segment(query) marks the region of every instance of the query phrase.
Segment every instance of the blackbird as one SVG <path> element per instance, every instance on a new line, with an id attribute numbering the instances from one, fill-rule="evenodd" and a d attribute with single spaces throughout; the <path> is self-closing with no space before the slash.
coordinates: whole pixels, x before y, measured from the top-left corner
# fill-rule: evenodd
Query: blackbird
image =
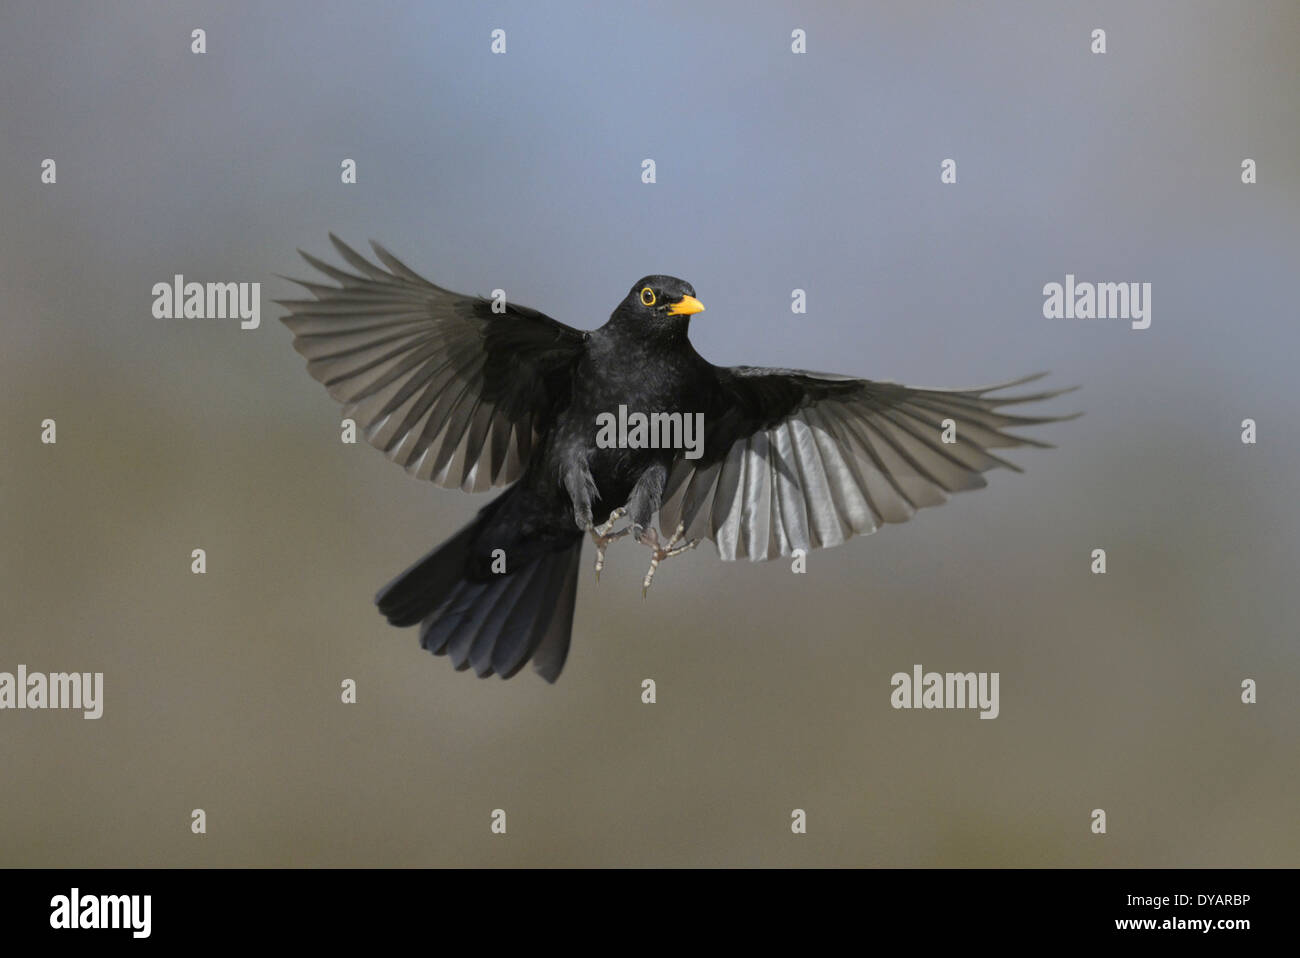
<path id="1" fill-rule="evenodd" d="M 1000 447 L 1049 445 L 1004 431 L 1074 417 L 1012 415 L 1002 407 L 1048 399 L 1069 390 L 1007 395 L 1003 390 L 1044 374 L 980 388 L 926 389 L 802 370 L 712 365 L 688 342 L 689 317 L 704 310 L 690 283 L 654 274 L 636 282 L 603 327 L 584 333 L 521 304 L 455 293 L 428 282 L 374 242 L 375 264 L 330 235 L 349 272 L 302 252 L 304 259 L 338 286 L 292 279 L 315 298 L 279 301 L 306 366 L 378 448 L 417 477 L 472 492 L 508 485 L 471 523 L 392 580 L 376 596 L 377 607 L 393 626 L 419 626 L 422 647 L 482 676 L 512 677 L 526 662 L 551 683 L 560 675 L 568 653 L 582 544 L 588 536 L 596 543 L 598 576 L 608 544 L 629 533 L 651 553 L 643 594 L 660 563 L 708 538 L 723 559 L 768 559 L 835 545 L 945 501 L 950 493 L 985 486 L 984 472 L 998 465 L 1021 471 L 988 450 Z M 685 426 L 703 421 L 695 449 L 677 448 L 628 429 L 620 442 L 601 442 L 598 423 L 638 413 L 662 425 L 658 435 L 681 440 Z"/>

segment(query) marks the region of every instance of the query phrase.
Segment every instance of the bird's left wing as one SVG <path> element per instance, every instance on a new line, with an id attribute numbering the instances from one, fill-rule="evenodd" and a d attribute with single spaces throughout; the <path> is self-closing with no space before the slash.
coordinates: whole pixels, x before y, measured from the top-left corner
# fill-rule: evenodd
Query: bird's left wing
<path id="1" fill-rule="evenodd" d="M 294 348 L 308 359 L 308 372 L 345 406 L 345 416 L 355 419 L 368 441 L 416 476 L 443 486 L 477 492 L 513 481 L 524 471 L 531 453 L 572 388 L 572 370 L 583 349 L 584 334 L 533 309 L 512 304 L 495 313 L 489 300 L 454 293 L 426 281 L 374 242 L 374 252 L 386 269 L 367 260 L 330 234 L 336 249 L 357 272 L 346 272 L 302 252 L 306 262 L 341 284 L 335 287 L 292 279 L 311 293 L 315 299 L 278 301 L 291 312 L 281 320 L 294 332 Z"/>
<path id="2" fill-rule="evenodd" d="M 1009 434 L 1004 429 L 1069 419 L 1075 416 L 1026 417 L 1001 412 L 1002 407 L 1052 398 L 1070 390 L 1008 395 L 1000 392 L 1039 376 L 973 389 L 925 389 L 806 371 L 747 367 L 717 368 L 719 387 L 713 409 L 705 414 L 703 455 L 695 461 L 678 455 L 665 486 L 660 514 L 662 528 L 669 532 L 682 522 L 687 538 L 712 538 L 722 558 L 769 559 L 807 549 L 838 545 L 854 535 L 873 533 L 881 524 L 906 521 L 920 508 L 941 504 L 954 492 L 985 486 L 984 471 L 996 466 L 1019 468 L 987 451 L 991 448 L 1049 444 Z"/>

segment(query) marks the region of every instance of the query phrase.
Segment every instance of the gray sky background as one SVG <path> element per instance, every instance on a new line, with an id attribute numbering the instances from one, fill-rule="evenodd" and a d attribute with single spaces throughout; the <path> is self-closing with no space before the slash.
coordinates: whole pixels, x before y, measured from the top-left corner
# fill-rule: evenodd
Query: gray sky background
<path id="1" fill-rule="evenodd" d="M 1297 865 L 1297 474 L 1300 464 L 1294 365 L 1300 346 L 1295 279 L 1300 250 L 1300 4 L 1250 3 L 583 4 L 129 3 L 98 7 L 8 1 L 0 12 L 0 291 L 0 669 L 105 671 L 105 715 L 0 712 L 0 865 Z M 339 409 L 307 375 L 270 300 L 294 289 L 275 274 L 306 275 L 295 248 L 332 258 L 328 230 L 357 245 L 375 237 L 429 279 L 464 292 L 495 289 L 581 328 L 598 326 L 638 276 L 661 271 L 688 278 L 708 307 L 691 338 L 712 361 L 831 370 L 922 385 L 972 386 L 1051 369 L 1050 383 L 1085 387 L 1049 408 L 1086 416 L 1033 433 L 1060 448 L 1010 454 L 1026 474 L 992 473 L 987 489 L 811 559 L 806 577 L 781 564 L 720 564 L 709 547 L 666 565 L 642 602 L 643 549 L 615 546 L 598 588 L 585 564 L 568 667 L 554 688 L 527 672 L 507 683 L 455 673 L 373 612 L 372 593 L 486 501 L 414 481 L 368 446 L 338 443 Z M 889 676 L 916 663 L 941 671 L 1000 671 L 1002 716 L 891 710 Z M 1043 319 L 1041 288 L 1071 272 L 1081 280 L 1151 282 L 1153 325 Z M 262 282 L 263 324 L 153 319 L 151 287 L 178 273 L 191 280 Z M 1110 573 L 1090 575 L 1088 554 L 1106 547 Z M 342 678 L 358 680 L 359 704 L 338 703 Z M 789 834 L 794 807 L 809 811 L 809 835 Z M 1258 705 L 1238 702 L 1245 677 L 1260 681 Z M 208 811 L 208 835 L 190 835 L 189 811 Z M 190 575 L 192 548 L 208 550 L 208 575 Z M 489 813 L 508 811 L 509 835 L 489 834 Z M 1090 810 L 1108 812 L 1109 834 L 1089 834 Z M 342 158 L 358 161 L 358 184 L 339 184 Z M 1259 184 L 1240 184 L 1242 158 L 1258 161 Z M 38 442 L 45 417 L 58 419 L 58 445 Z M 659 704 L 639 703 L 644 677 L 658 680 Z M 1239 442 L 1244 417 L 1259 421 L 1258 445 Z M 808 290 L 808 314 L 789 311 L 793 287 Z M 1107 30 L 1108 53 L 1088 52 L 1093 27 Z M 192 28 L 207 30 L 207 54 L 189 53 Z M 58 161 L 58 184 L 40 184 L 43 158 Z M 945 157 L 958 161 L 958 184 L 938 182 Z M 808 54 L 790 54 L 794 27 L 808 31 Z M 507 30 L 508 53 L 488 52 L 495 27 Z M 656 159 L 658 183 L 639 182 L 644 157 Z"/>

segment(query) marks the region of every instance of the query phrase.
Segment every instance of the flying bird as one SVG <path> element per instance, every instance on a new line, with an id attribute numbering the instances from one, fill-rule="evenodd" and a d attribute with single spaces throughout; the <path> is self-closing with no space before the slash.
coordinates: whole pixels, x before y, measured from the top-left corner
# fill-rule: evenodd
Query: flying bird
<path id="1" fill-rule="evenodd" d="M 836 545 L 945 501 L 950 493 L 983 487 L 992 466 L 1020 469 L 989 450 L 1002 447 L 1049 445 L 1005 431 L 1074 417 L 1013 415 L 1003 408 L 1052 398 L 1070 390 L 1006 394 L 1043 374 L 981 388 L 927 389 L 804 370 L 712 365 L 688 341 L 689 318 L 705 310 L 689 282 L 654 274 L 637 281 L 601 328 L 582 332 L 527 306 L 452 292 L 422 278 L 375 242 L 373 263 L 330 234 L 349 272 L 300 251 L 306 262 L 338 285 L 292 279 L 313 298 L 279 301 L 307 368 L 376 446 L 417 478 L 473 493 L 508 486 L 467 525 L 383 587 L 374 601 L 392 626 L 418 626 L 421 646 L 480 676 L 511 677 L 527 663 L 551 683 L 559 677 L 568 654 L 582 547 L 588 537 L 595 543 L 597 576 L 609 545 L 628 534 L 650 554 L 643 595 L 660 564 L 708 538 L 724 560 L 763 560 Z M 598 441 L 598 423 L 622 409 L 668 422 L 702 416 L 703 437 L 696 449 Z"/>

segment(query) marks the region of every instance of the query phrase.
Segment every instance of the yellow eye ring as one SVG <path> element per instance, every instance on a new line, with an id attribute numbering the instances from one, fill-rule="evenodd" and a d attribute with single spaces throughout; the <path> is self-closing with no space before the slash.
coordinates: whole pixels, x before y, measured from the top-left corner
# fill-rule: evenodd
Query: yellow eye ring
<path id="1" fill-rule="evenodd" d="M 656 296 L 653 290 L 649 287 L 644 287 L 640 292 L 640 299 L 643 305 L 648 306 L 654 306 L 656 302 Z"/>

